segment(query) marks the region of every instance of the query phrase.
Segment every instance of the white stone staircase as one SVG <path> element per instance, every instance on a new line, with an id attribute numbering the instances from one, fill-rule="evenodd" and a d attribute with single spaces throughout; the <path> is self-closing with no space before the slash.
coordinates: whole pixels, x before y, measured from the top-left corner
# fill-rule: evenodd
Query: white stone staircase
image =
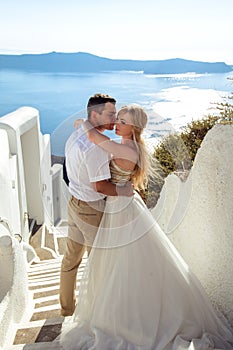
<path id="1" fill-rule="evenodd" d="M 60 280 L 60 267 L 62 258 L 62 254 L 57 252 L 57 248 L 64 251 L 64 240 L 61 236 L 57 237 L 50 233 L 46 232 L 46 236 L 47 246 L 41 247 L 41 245 L 36 248 L 37 253 L 41 260 L 39 262 L 31 264 L 28 270 L 28 277 L 29 291 L 32 295 L 33 302 L 27 311 L 28 316 L 26 320 L 19 324 L 15 324 L 12 329 L 12 337 L 4 348 L 4 350 L 28 350 L 37 349 L 41 350 L 46 349 L 61 349 L 58 343 L 52 341 L 60 334 L 62 324 L 70 318 L 60 316 L 59 292 Z M 82 275 L 83 270 L 87 259 L 87 254 L 85 254 L 78 273 L 76 294 L 78 297 L 78 289 Z M 40 241 L 40 236 L 42 231 L 39 230 L 36 234 L 32 245 L 35 247 Z M 51 244 L 55 239 L 55 245 Z"/>

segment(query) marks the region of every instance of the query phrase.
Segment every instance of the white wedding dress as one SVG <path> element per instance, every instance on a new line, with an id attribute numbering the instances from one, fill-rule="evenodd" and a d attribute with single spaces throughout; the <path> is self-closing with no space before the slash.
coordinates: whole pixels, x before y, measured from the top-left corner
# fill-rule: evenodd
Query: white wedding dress
<path id="1" fill-rule="evenodd" d="M 135 193 L 133 197 L 107 197 L 105 212 L 83 275 L 76 309 L 71 321 L 62 332 L 59 341 L 63 349 L 70 350 L 181 350 L 233 349 L 233 336 L 232 329 L 224 318 L 216 313 L 200 283 L 155 221 L 139 195 Z M 117 183 L 123 183 L 130 179 L 131 173 L 121 170 L 112 160 L 111 164 L 112 182 Z"/>

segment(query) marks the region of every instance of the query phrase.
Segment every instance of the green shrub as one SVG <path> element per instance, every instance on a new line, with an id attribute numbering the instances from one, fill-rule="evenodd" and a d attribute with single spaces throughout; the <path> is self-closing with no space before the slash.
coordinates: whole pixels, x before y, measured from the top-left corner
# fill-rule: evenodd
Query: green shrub
<path id="1" fill-rule="evenodd" d="M 188 171 L 191 167 L 193 163 L 198 150 L 203 140 L 207 133 L 214 125 L 220 121 L 220 116 L 213 116 L 209 115 L 200 120 L 194 120 L 192 121 L 182 128 L 182 133 L 181 131 L 180 136 L 182 139 L 189 155 L 191 163 L 190 164 L 189 168 L 187 169 Z"/>
<path id="2" fill-rule="evenodd" d="M 164 137 L 155 149 L 153 155 L 155 166 L 155 171 L 153 177 L 149 178 L 148 189 L 142 193 L 140 193 L 149 208 L 155 206 L 159 197 L 162 188 L 164 183 L 164 179 L 171 173 L 177 174 L 182 180 L 186 179 L 191 168 L 198 150 L 204 138 L 209 130 L 217 123 L 229 124 L 233 124 L 233 105 L 231 102 L 233 98 L 233 92 L 225 101 L 216 105 L 217 110 L 219 111 L 219 115 L 208 115 L 201 119 L 193 120 L 181 129 L 181 132 L 170 134 Z"/>

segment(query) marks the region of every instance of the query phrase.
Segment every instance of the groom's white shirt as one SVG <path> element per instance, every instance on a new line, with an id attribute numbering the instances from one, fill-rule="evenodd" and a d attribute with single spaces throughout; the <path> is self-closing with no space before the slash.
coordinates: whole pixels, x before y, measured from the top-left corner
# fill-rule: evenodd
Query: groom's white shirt
<path id="1" fill-rule="evenodd" d="M 66 142 L 65 153 L 67 174 L 70 181 L 69 186 L 69 192 L 76 198 L 88 202 L 104 199 L 105 195 L 95 191 L 92 183 L 103 180 L 110 179 L 111 176 L 109 166 L 109 156 L 107 152 L 89 141 L 82 127 L 74 131 Z"/>

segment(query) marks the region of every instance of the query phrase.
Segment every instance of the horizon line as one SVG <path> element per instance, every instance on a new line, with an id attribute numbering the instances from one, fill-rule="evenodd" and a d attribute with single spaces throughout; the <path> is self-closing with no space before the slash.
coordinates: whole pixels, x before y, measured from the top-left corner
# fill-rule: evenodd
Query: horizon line
<path id="1" fill-rule="evenodd" d="M 12 52 L 9 50 L 4 50 L 4 48 L 2 52 L 0 48 L 0 55 L 22 56 L 23 55 L 39 55 L 54 54 L 52 53 L 59 54 L 75 54 L 82 53 L 87 54 L 101 58 L 106 58 L 112 60 L 118 60 L 139 61 L 162 61 L 179 59 L 184 60 L 196 62 L 211 63 L 223 63 L 227 65 L 228 66 L 232 66 L 233 68 L 233 63 L 228 64 L 224 61 L 203 61 L 185 58 L 177 57 L 173 57 L 161 59 L 142 59 L 122 58 L 111 58 L 104 56 L 102 56 L 88 52 L 84 51 L 75 51 L 71 52 L 61 51 L 50 51 L 36 52 L 32 52 L 18 51 Z"/>

